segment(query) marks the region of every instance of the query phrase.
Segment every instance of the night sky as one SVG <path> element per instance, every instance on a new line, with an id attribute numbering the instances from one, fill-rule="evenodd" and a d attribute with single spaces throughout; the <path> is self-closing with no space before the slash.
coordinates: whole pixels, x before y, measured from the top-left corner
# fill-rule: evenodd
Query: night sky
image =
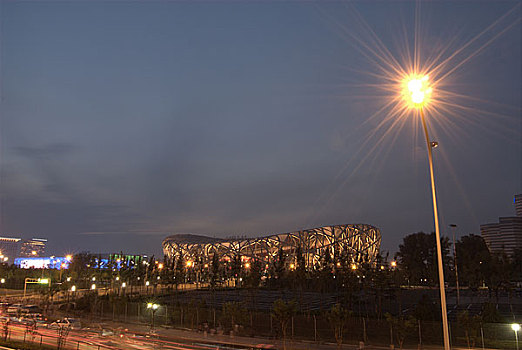
<path id="1" fill-rule="evenodd" d="M 171 233 L 191 233 L 215 236 L 257 236 L 334 224 L 367 223 L 381 228 L 384 250 L 395 252 L 405 234 L 433 230 L 433 222 L 425 141 L 414 114 L 404 116 L 401 125 L 381 124 L 390 110 L 376 113 L 392 96 L 382 80 L 382 46 L 402 65 L 417 40 L 421 59 L 453 56 L 443 67 L 448 74 L 433 92 L 450 91 L 444 108 L 427 115 L 431 132 L 440 145 L 434 152 L 442 234 L 448 234 L 448 224 L 458 224 L 457 235 L 479 233 L 479 225 L 514 214 L 513 195 L 522 191 L 521 162 L 521 10 L 519 1 L 373 2 L 230 1 L 226 2 L 154 1 L 0 1 L 1 88 L 0 147 L 1 234 L 8 236 L 49 238 L 48 251 L 51 255 L 86 251 L 161 254 L 161 240 Z"/>

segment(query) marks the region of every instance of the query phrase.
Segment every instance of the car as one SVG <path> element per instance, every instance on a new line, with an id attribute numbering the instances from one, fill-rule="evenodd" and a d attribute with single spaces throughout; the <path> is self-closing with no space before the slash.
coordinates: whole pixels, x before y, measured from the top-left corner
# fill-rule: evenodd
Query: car
<path id="1" fill-rule="evenodd" d="M 81 329 L 81 324 L 80 320 L 72 318 L 65 318 L 52 323 L 48 326 L 48 328 L 53 329 L 58 329 L 62 327 L 67 327 L 74 330 L 78 330 Z"/>
<path id="2" fill-rule="evenodd" d="M 8 307 L 11 305 L 10 303 L 6 302 L 0 302 L 0 311 L 2 312 L 6 312 Z"/>
<path id="3" fill-rule="evenodd" d="M 45 319 L 38 319 L 34 320 L 36 321 L 36 327 L 40 327 L 44 328 L 48 327 L 48 321 Z"/>
<path id="4" fill-rule="evenodd" d="M 21 312 L 24 313 L 30 314 L 41 313 L 42 311 L 38 306 L 34 305 L 27 305 L 22 307 L 21 308 Z"/>
<path id="5" fill-rule="evenodd" d="M 19 313 L 21 309 L 22 309 L 24 305 L 22 304 L 13 304 L 7 307 L 7 313 L 10 314 L 15 314 Z"/>
<path id="6" fill-rule="evenodd" d="M 20 317 L 18 321 L 18 323 L 20 323 L 27 326 L 32 326 L 36 325 L 36 320 L 34 318 L 28 317 Z"/>

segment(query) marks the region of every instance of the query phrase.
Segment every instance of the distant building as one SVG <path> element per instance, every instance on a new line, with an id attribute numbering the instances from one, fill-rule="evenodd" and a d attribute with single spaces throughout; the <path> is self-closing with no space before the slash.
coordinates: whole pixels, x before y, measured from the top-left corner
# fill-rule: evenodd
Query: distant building
<path id="1" fill-rule="evenodd" d="M 188 267 L 192 266 L 197 261 L 204 266 L 211 264 L 215 256 L 226 263 L 239 256 L 246 263 L 252 259 L 262 261 L 266 267 L 276 259 L 278 252 L 282 251 L 288 255 L 287 261 L 291 270 L 297 258 L 297 253 L 300 248 L 307 269 L 313 269 L 326 254 L 343 256 L 344 261 L 351 264 L 366 263 L 375 263 L 378 257 L 381 241 L 381 234 L 379 228 L 366 224 L 347 224 L 343 225 L 327 226 L 288 233 L 283 233 L 255 238 L 233 239 L 222 239 L 190 234 L 177 234 L 165 238 L 162 244 L 164 253 L 168 258 L 176 261 L 180 258 L 186 262 Z"/>
<path id="2" fill-rule="evenodd" d="M 514 203 L 516 212 L 516 216 L 518 217 L 522 217 L 522 194 L 517 194 L 516 196 L 515 194 Z"/>
<path id="3" fill-rule="evenodd" d="M 14 259 L 18 257 L 20 250 L 21 238 L 5 237 L 0 237 L 0 262 L 13 263 Z"/>
<path id="4" fill-rule="evenodd" d="M 52 257 L 28 257 L 16 258 L 14 261 L 14 265 L 20 268 L 27 269 L 59 269 L 69 269 L 70 259 L 67 257 Z"/>
<path id="5" fill-rule="evenodd" d="M 24 240 L 21 245 L 19 257 L 43 257 L 45 254 L 45 248 L 47 241 L 47 239 L 34 238 L 29 240 Z"/>
<path id="6" fill-rule="evenodd" d="M 503 252 L 510 256 L 518 249 L 522 249 L 522 194 L 515 195 L 514 202 L 516 213 L 516 217 L 500 217 L 498 223 L 494 223 L 484 224 L 480 226 L 481 234 L 485 241 L 490 251 L 495 253 L 499 253 Z"/>

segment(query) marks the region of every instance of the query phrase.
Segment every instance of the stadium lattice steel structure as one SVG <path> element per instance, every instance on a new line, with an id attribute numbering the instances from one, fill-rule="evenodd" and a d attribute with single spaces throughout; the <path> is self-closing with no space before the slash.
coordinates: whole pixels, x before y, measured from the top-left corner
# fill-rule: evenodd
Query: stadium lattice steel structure
<path id="1" fill-rule="evenodd" d="M 273 260 L 281 248 L 290 257 L 294 257 L 299 246 L 308 269 L 316 266 L 328 250 L 332 258 L 337 257 L 347 263 L 355 264 L 364 263 L 374 263 L 378 254 L 381 241 L 381 235 L 379 229 L 374 226 L 363 224 L 326 226 L 289 233 L 278 234 L 257 238 L 233 239 L 220 239 L 203 236 L 187 234 L 180 234 L 167 237 L 163 242 L 163 252 L 169 258 L 176 258 L 180 257 L 187 262 L 194 261 L 209 263 L 216 253 L 220 260 L 231 261 L 239 256 L 242 260 L 259 259 L 267 263 Z M 293 259 L 287 259 L 290 263 Z"/>

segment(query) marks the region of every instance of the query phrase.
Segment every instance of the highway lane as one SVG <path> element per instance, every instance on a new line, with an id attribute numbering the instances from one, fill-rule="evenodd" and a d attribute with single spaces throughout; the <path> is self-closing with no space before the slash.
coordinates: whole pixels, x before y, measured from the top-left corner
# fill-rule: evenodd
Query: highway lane
<path id="1" fill-rule="evenodd" d="M 139 334 L 122 331 L 121 333 L 112 335 L 102 335 L 98 332 L 91 330 L 70 330 L 67 335 L 65 345 L 62 349 L 79 350 L 102 350 L 107 349 L 114 350 L 118 349 L 155 350 L 161 349 L 184 350 L 214 350 L 239 349 L 222 345 L 198 343 L 191 343 L 162 338 L 155 335 L 145 334 Z M 57 347 L 59 338 L 58 335 L 58 330 L 54 330 L 45 328 L 39 328 L 33 331 L 22 325 L 14 324 L 9 324 L 9 339 L 13 341 L 46 345 L 53 347 Z"/>

